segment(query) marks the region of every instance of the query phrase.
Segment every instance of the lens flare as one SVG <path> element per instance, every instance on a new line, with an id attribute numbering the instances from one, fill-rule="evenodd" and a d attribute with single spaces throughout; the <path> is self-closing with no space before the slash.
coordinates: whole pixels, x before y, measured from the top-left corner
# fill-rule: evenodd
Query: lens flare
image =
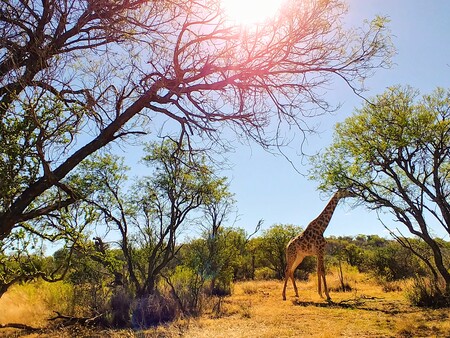
<path id="1" fill-rule="evenodd" d="M 223 9 L 228 19 L 236 24 L 251 25 L 261 23 L 275 15 L 281 6 L 281 5 L 284 0 L 221 0 Z"/>

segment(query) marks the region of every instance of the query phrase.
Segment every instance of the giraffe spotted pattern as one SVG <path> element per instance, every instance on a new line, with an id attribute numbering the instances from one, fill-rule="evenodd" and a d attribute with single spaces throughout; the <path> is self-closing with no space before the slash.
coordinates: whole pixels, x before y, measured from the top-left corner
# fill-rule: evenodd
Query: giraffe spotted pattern
<path id="1" fill-rule="evenodd" d="M 295 270 L 305 257 L 310 256 L 317 256 L 318 294 L 322 297 L 322 280 L 327 300 L 331 300 L 330 299 L 326 283 L 324 263 L 324 254 L 326 243 L 323 235 L 330 221 L 336 207 L 340 199 L 347 197 L 354 196 L 352 193 L 346 190 L 338 190 L 334 195 L 320 215 L 310 223 L 302 233 L 295 237 L 287 244 L 286 251 L 286 267 L 285 280 L 282 295 L 284 300 L 286 300 L 286 288 L 289 277 L 292 281 L 296 297 L 298 297 L 298 291 L 295 280 L 294 275 Z"/>

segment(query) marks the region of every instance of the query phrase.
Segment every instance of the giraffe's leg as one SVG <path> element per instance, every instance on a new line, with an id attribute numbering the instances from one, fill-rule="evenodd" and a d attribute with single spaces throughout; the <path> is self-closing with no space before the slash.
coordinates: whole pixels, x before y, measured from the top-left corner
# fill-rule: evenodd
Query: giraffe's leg
<path id="1" fill-rule="evenodd" d="M 284 285 L 282 293 L 283 300 L 286 300 L 286 290 L 287 284 L 289 277 L 288 267 L 286 267 L 285 278 Z"/>
<path id="2" fill-rule="evenodd" d="M 289 269 L 289 264 L 286 269 L 285 276 L 285 280 L 282 294 L 283 298 L 283 300 L 286 300 L 286 289 L 288 281 L 290 278 L 292 281 L 295 292 L 296 297 L 298 297 L 298 291 L 295 280 L 294 275 L 295 267 L 294 269 L 290 268 Z"/>
<path id="3" fill-rule="evenodd" d="M 299 297 L 298 291 L 295 280 L 294 273 L 295 269 L 290 271 L 290 277 L 292 281 L 295 293 L 295 296 L 298 297 Z"/>
<path id="4" fill-rule="evenodd" d="M 317 266 L 317 270 L 318 284 L 318 294 L 319 294 L 322 299 L 323 297 L 322 292 L 322 288 L 321 281 L 322 283 L 321 277 L 322 279 L 322 274 L 319 262 L 318 260 Z"/>
<path id="5" fill-rule="evenodd" d="M 318 259 L 318 271 L 321 271 L 317 274 L 319 274 L 319 296 L 323 298 L 321 290 L 321 279 L 322 277 L 324 288 L 325 294 L 328 301 L 331 299 L 329 295 L 329 294 L 326 282 L 325 269 L 324 264 L 324 260 L 322 256 L 319 256 Z"/>
<path id="6" fill-rule="evenodd" d="M 285 273 L 285 280 L 282 294 L 283 298 L 283 300 L 286 300 L 286 289 L 288 281 L 289 278 L 290 280 L 291 278 L 294 289 L 296 298 L 297 297 L 299 297 L 298 290 L 295 279 L 294 274 L 295 271 L 298 265 L 300 264 L 304 257 L 300 256 L 293 259 L 289 259 L 289 257 L 287 257 L 287 261 Z"/>
<path id="7" fill-rule="evenodd" d="M 323 279 L 324 289 L 327 300 L 328 301 L 330 301 L 331 300 L 328 290 L 326 282 L 326 279 L 325 270 L 323 270 Z"/>
<path id="8" fill-rule="evenodd" d="M 305 257 L 305 255 L 299 254 L 298 254 L 294 262 L 290 265 L 291 267 L 289 270 L 289 275 L 292 281 L 295 292 L 295 296 L 298 297 L 299 297 L 298 290 L 296 283 L 294 274 L 296 269 L 301 263 Z"/>

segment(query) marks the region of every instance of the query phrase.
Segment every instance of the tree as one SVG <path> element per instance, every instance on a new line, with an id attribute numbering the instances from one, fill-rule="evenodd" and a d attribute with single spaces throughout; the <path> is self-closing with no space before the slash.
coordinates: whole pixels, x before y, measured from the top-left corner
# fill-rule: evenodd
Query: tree
<path id="1" fill-rule="evenodd" d="M 119 244 L 125 258 L 128 276 L 134 293 L 139 297 L 143 297 L 153 294 L 157 286 L 157 282 L 161 276 L 164 270 L 175 257 L 180 248 L 179 239 L 179 234 L 183 226 L 193 222 L 192 218 L 194 213 L 207 203 L 223 189 L 224 180 L 216 177 L 201 153 L 194 153 L 190 150 L 184 148 L 175 141 L 168 139 L 159 144 L 154 142 L 146 147 L 147 154 L 143 160 L 153 171 L 152 175 L 141 179 L 133 186 L 128 194 L 123 193 L 124 179 L 123 168 L 117 159 L 112 159 L 107 162 L 110 166 L 117 167 L 118 171 L 108 170 L 116 175 L 105 176 L 100 173 L 105 172 L 104 167 L 99 173 L 97 179 L 105 180 L 106 190 L 96 193 L 103 196 L 94 197 L 91 201 L 104 214 L 104 221 L 109 229 L 118 231 L 120 238 Z"/>
<path id="2" fill-rule="evenodd" d="M 441 227 L 446 233 L 450 233 L 450 91 L 438 88 L 431 94 L 418 98 L 418 92 L 410 87 L 396 87 L 388 88 L 384 94 L 376 96 L 371 103 L 367 103 L 352 116 L 336 126 L 335 138 L 333 144 L 325 150 L 323 154 L 314 159 L 312 177 L 320 180 L 322 189 L 348 188 L 355 192 L 366 204 L 369 208 L 389 211 L 395 219 L 405 225 L 411 234 L 420 238 L 429 246 L 433 253 L 434 265 L 427 263 L 434 276 L 444 278 L 446 294 L 450 295 L 450 274 L 448 270 L 449 258 L 443 255 L 440 242 L 433 234 L 432 225 Z"/>
<path id="3" fill-rule="evenodd" d="M 71 173 L 67 180 L 72 186 L 76 186 L 79 193 L 86 200 L 79 200 L 74 203 L 22 223 L 15 229 L 0 243 L 0 297 L 12 285 L 21 282 L 27 282 L 40 278 L 50 282 L 64 280 L 73 267 L 73 260 L 77 260 L 80 255 L 84 254 L 91 255 L 86 250 L 89 245 L 87 235 L 94 225 L 98 224 L 100 215 L 97 209 L 91 204 L 85 201 L 90 197 L 96 192 L 95 199 L 105 198 L 105 192 L 114 175 L 118 176 L 120 164 L 118 160 L 114 167 L 110 162 L 112 157 L 92 156 L 87 159 Z M 57 191 L 48 191 L 35 201 L 36 205 L 52 200 L 56 201 L 59 197 Z M 58 258 L 49 263 L 52 257 L 45 257 L 47 247 L 54 248 L 60 248 Z M 126 168 L 122 163 L 122 170 Z M 42 264 L 45 260 L 48 264 Z"/>
<path id="4" fill-rule="evenodd" d="M 230 260 L 236 259 L 238 255 L 233 255 L 234 253 L 225 252 L 231 247 L 226 242 L 227 239 L 232 237 L 230 229 L 226 230 L 223 229 L 223 222 L 227 221 L 230 214 L 235 209 L 235 201 L 233 195 L 229 192 L 228 187 L 224 179 L 218 185 L 218 189 L 216 189 L 216 194 L 210 196 L 203 207 L 204 216 L 200 222 L 204 229 L 203 234 L 204 243 L 203 250 L 200 249 L 203 245 L 197 245 L 196 251 L 198 255 L 202 252 L 203 257 L 198 257 L 202 265 L 199 270 L 211 280 L 211 293 L 217 293 L 217 291 L 230 291 L 231 278 L 218 288 L 216 283 L 224 273 L 225 268 L 231 269 Z"/>
<path id="5" fill-rule="evenodd" d="M 377 18 L 369 25 L 359 30 L 344 30 L 341 21 L 346 7 L 339 1 L 292 1 L 273 19 L 251 29 L 231 25 L 222 12 L 219 0 L 185 0 L 164 2 L 133 0 L 49 0 L 35 1 L 7 0 L 0 3 L 0 35 L 2 39 L 0 50 L 0 141 L 2 145 L 0 160 L 0 239 L 5 239 L 16 225 L 65 207 L 84 196 L 65 179 L 83 160 L 110 143 L 141 134 L 155 127 L 163 136 L 174 132 L 163 128 L 166 120 L 174 121 L 183 138 L 201 136 L 219 142 L 222 130 L 227 124 L 246 138 L 252 139 L 266 147 L 283 143 L 282 125 L 294 126 L 304 132 L 308 130 L 307 117 L 331 108 L 322 97 L 322 88 L 335 77 L 342 79 L 355 92 L 360 93 L 362 80 L 371 74 L 375 68 L 387 66 L 392 50 L 383 18 Z M 268 127 L 274 120 L 276 127 L 273 134 Z M 46 200 L 49 191 L 54 198 Z"/>
<path id="6" fill-rule="evenodd" d="M 265 230 L 261 236 L 261 240 L 259 249 L 263 254 L 263 258 L 267 263 L 266 265 L 275 272 L 276 278 L 283 279 L 285 275 L 286 261 L 286 247 L 289 241 L 300 233 L 303 229 L 297 226 L 291 225 L 274 224 L 269 229 Z"/>
<path id="7" fill-rule="evenodd" d="M 203 282 L 210 282 L 208 286 L 208 293 L 214 295 L 222 296 L 231 294 L 231 282 L 235 279 L 242 268 L 245 259 L 246 247 L 249 237 L 243 229 L 227 228 L 219 228 L 214 238 L 207 230 L 203 234 L 202 238 L 194 240 L 189 243 L 184 251 L 183 260 L 186 265 L 198 274 Z"/>

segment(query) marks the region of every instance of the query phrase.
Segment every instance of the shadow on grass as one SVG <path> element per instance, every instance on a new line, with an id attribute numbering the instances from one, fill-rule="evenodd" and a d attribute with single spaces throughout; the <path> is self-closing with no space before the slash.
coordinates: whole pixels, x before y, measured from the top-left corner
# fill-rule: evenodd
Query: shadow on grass
<path id="1" fill-rule="evenodd" d="M 293 305 L 298 306 L 308 307 L 310 306 L 328 308 L 348 308 L 353 309 L 365 304 L 365 302 L 361 300 L 346 300 L 338 302 L 333 302 L 332 300 L 326 301 L 317 302 L 311 301 L 303 301 L 296 299 L 292 301 Z"/>
<path id="2" fill-rule="evenodd" d="M 311 306 L 325 308 L 332 308 L 355 309 L 369 311 L 375 311 L 382 312 L 388 314 L 397 314 L 401 312 L 409 312 L 400 309 L 393 304 L 385 303 L 382 298 L 372 297 L 359 297 L 335 302 L 331 300 L 327 301 L 316 302 L 312 301 L 303 301 L 296 299 L 292 301 L 293 305 L 307 307 Z M 368 301 L 371 301 L 369 306 Z"/>

